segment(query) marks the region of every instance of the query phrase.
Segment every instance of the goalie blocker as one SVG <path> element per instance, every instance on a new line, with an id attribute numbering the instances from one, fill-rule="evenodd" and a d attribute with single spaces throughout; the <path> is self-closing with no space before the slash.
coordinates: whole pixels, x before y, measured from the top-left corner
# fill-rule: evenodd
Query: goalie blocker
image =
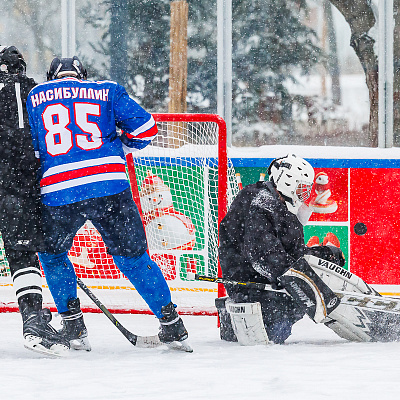
<path id="1" fill-rule="evenodd" d="M 299 258 L 283 275 L 278 278 L 280 284 L 294 299 L 304 307 L 305 312 L 314 322 L 319 323 L 323 321 L 333 310 L 339 306 L 340 302 L 339 298 L 334 293 L 313 270 L 304 258 Z"/>

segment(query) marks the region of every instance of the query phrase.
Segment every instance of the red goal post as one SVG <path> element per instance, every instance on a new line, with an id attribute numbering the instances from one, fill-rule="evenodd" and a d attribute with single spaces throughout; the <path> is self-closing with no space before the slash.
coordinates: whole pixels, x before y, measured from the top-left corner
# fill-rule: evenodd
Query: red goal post
<path id="1" fill-rule="evenodd" d="M 192 281 L 189 272 L 198 272 L 215 276 L 219 274 L 218 255 L 218 227 L 238 189 L 232 164 L 228 157 L 226 139 L 227 135 L 225 122 L 220 116 L 212 114 L 152 114 L 160 130 L 156 138 L 146 149 L 127 154 L 127 170 L 134 199 L 140 211 L 148 240 L 150 256 L 159 264 L 171 290 L 172 298 L 181 313 L 216 315 L 214 299 L 224 294 L 223 287 L 217 288 L 206 282 Z M 147 306 L 127 279 L 117 269 L 99 234 L 89 221 L 77 233 L 69 256 L 74 265 L 76 273 L 106 306 L 113 313 L 150 313 Z M 18 310 L 5 258 L 0 271 L 0 311 L 14 311 Z M 87 312 L 99 312 L 82 291 L 78 290 L 83 310 Z M 43 278 L 44 305 L 55 311 L 51 296 Z"/>

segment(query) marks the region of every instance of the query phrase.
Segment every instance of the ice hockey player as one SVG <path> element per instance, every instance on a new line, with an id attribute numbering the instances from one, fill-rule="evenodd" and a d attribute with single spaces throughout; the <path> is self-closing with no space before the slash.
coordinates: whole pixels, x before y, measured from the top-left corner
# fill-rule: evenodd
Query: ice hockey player
<path id="1" fill-rule="evenodd" d="M 40 212 L 40 191 L 37 179 L 37 171 L 39 166 L 34 153 L 26 109 L 26 101 L 28 93 L 36 84 L 34 80 L 26 76 L 26 64 L 22 55 L 15 46 L 0 46 L 0 155 L 1 159 L 0 174 L 0 228 L 18 302 L 19 308 L 23 322 L 24 346 L 30 349 L 39 352 L 57 355 L 62 353 L 69 348 L 69 344 L 49 323 L 52 317 L 49 309 L 42 309 L 42 295 L 41 272 L 36 252 L 43 249 L 43 234 L 41 229 Z"/>
<path id="2" fill-rule="evenodd" d="M 273 160 L 268 170 L 269 181 L 261 181 L 244 187 L 234 200 L 227 214 L 220 224 L 219 239 L 220 239 L 219 256 L 223 277 L 242 282 L 250 281 L 271 284 L 277 289 L 281 288 L 281 278 L 304 254 L 311 254 L 343 266 L 345 261 L 342 251 L 328 242 L 323 246 L 306 247 L 304 240 L 303 226 L 311 214 L 303 202 L 310 196 L 314 178 L 314 170 L 308 162 L 294 154 Z M 217 308 L 224 309 L 223 301 L 234 302 L 229 311 L 239 314 L 236 328 L 240 330 L 240 322 L 243 318 L 243 313 L 251 315 L 245 325 L 259 326 L 260 330 L 255 333 L 244 333 L 237 338 L 242 344 L 246 344 L 246 334 L 249 340 L 262 341 L 266 340 L 281 344 L 290 336 L 293 324 L 304 316 L 305 308 L 286 293 L 251 289 L 240 285 L 225 285 L 229 299 L 217 300 Z M 225 332 L 221 328 L 221 337 L 231 341 L 237 339 L 228 328 Z M 261 304 L 261 310 L 255 307 L 257 302 Z M 336 301 L 333 295 L 332 304 Z M 239 303 L 242 307 L 236 307 Z M 307 265 L 302 266 L 309 269 Z"/>
<path id="3" fill-rule="evenodd" d="M 90 220 L 100 233 L 118 268 L 130 281 L 160 321 L 159 339 L 164 343 L 179 342 L 183 347 L 187 346 L 188 333 L 171 300 L 170 291 L 159 267 L 148 255 L 145 233 L 137 207 L 133 201 L 126 173 L 126 163 L 124 151 L 135 151 L 146 147 L 157 134 L 157 126 L 152 116 L 129 97 L 125 89 L 117 83 L 109 81 L 88 81 L 86 69 L 75 55 L 73 58 L 54 58 L 47 74 L 48 81 L 35 87 L 29 94 L 27 105 L 34 147 L 41 164 L 41 190 L 45 239 L 45 250 L 39 254 L 49 287 L 64 324 L 63 331 L 73 348 L 90 350 L 87 331 L 77 296 L 76 277 L 73 266 L 67 255 L 76 233 L 86 220 Z"/>

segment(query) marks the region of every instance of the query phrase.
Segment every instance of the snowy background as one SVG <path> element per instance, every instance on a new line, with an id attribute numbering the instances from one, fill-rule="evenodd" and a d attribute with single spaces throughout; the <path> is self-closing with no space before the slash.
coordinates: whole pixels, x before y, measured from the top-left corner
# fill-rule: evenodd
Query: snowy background
<path id="1" fill-rule="evenodd" d="M 306 317 L 294 326 L 293 334 L 285 345 L 242 347 L 235 343 L 220 341 L 216 317 L 184 316 L 194 353 L 190 354 L 171 351 L 163 347 L 156 349 L 139 349 L 132 346 L 102 314 L 89 314 L 85 316 L 93 349 L 91 353 L 71 351 L 66 359 L 53 359 L 25 350 L 23 345 L 21 316 L 17 313 L 0 313 L 1 340 L 0 345 L 0 400 L 38 400 L 69 399 L 86 400 L 155 399 L 159 400 L 200 399 L 239 399 L 308 400 L 338 399 L 343 400 L 396 399 L 399 391 L 400 343 L 349 343 L 340 338 L 323 325 L 316 325 Z M 28 3 L 1 0 L 0 29 L 1 44 L 15 44 L 27 55 L 28 71 L 39 81 L 44 80 L 44 73 L 55 51 L 60 52 L 60 29 L 59 16 L 38 24 L 40 28 L 48 28 L 52 35 L 44 35 L 45 57 L 38 57 L 38 46 L 30 29 L 21 25 L 20 15 L 7 6 Z M 338 54 L 343 70 L 342 81 L 343 101 L 340 113 L 349 123 L 349 128 L 360 129 L 368 120 L 369 107 L 367 90 L 361 68 L 349 43 L 350 32 L 342 17 L 334 14 L 339 46 Z M 311 146 L 263 146 L 258 148 L 232 148 L 231 157 L 276 157 L 293 152 L 302 157 L 311 158 L 400 158 L 400 149 L 379 149 Z M 155 317 L 142 315 L 117 315 L 118 319 L 133 333 L 152 336 L 159 329 Z M 289 87 L 295 94 L 321 96 L 321 75 L 314 75 L 301 78 L 296 86 Z M 89 40 L 102 28 L 90 29 L 86 25 L 80 51 L 87 56 L 90 52 Z M 46 3 L 46 11 L 59 13 L 59 5 L 53 2 L 33 1 L 38 4 Z M 102 65 L 103 59 L 96 57 L 96 66 Z M 79 14 L 78 29 L 83 23 Z M 59 320 L 55 318 L 54 325 L 58 327 Z M 47 17 L 43 11 L 38 17 Z"/>
<path id="2" fill-rule="evenodd" d="M 155 399 L 159 400 L 204 399 L 231 399 L 316 400 L 329 399 L 352 400 L 384 400 L 397 398 L 399 392 L 400 343 L 349 343 L 340 338 L 323 325 L 315 325 L 307 316 L 294 326 L 293 333 L 285 345 L 242 347 L 236 343 L 224 342 L 219 339 L 216 317 L 183 316 L 194 352 L 190 354 L 169 350 L 163 347 L 155 349 L 139 349 L 132 346 L 102 314 L 85 314 L 92 347 L 92 352 L 71 351 L 68 358 L 58 359 L 47 358 L 23 348 L 20 315 L 14 314 L 0 314 L 2 337 L 0 344 L 0 398 L 6 400 L 60 400 L 69 399 L 86 400 Z M 121 315 L 117 318 L 132 332 L 150 335 L 156 333 L 158 324 L 154 317 L 141 315 Z"/>

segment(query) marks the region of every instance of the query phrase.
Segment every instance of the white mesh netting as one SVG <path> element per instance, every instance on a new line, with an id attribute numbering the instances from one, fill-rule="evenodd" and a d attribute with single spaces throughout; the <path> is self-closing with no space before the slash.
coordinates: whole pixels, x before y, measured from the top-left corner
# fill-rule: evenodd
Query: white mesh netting
<path id="1" fill-rule="evenodd" d="M 133 196 L 140 208 L 148 242 L 150 255 L 160 267 L 171 290 L 173 300 L 181 311 L 189 313 L 215 313 L 214 300 L 217 295 L 217 287 L 209 283 L 188 280 L 187 272 L 194 272 L 216 276 L 218 267 L 218 183 L 221 178 L 221 167 L 218 163 L 219 123 L 214 121 L 205 121 L 167 122 L 158 120 L 159 136 L 146 148 L 133 154 L 133 163 L 128 163 L 129 173 L 131 177 L 134 169 L 136 179 L 131 179 Z M 112 311 L 145 312 L 149 309 L 130 283 L 119 271 L 108 254 L 100 235 L 89 221 L 77 233 L 69 255 L 77 274 L 105 305 Z M 0 288 L 10 299 L 10 303 L 16 300 L 5 260 L 3 262 Z M 227 205 L 231 202 L 238 190 L 232 165 L 228 159 L 227 178 Z M 79 296 L 84 307 L 94 309 L 93 303 L 79 290 Z M 44 297 L 46 304 L 52 302 L 49 292 L 45 287 Z M 3 294 L 0 301 L 7 303 Z"/>

